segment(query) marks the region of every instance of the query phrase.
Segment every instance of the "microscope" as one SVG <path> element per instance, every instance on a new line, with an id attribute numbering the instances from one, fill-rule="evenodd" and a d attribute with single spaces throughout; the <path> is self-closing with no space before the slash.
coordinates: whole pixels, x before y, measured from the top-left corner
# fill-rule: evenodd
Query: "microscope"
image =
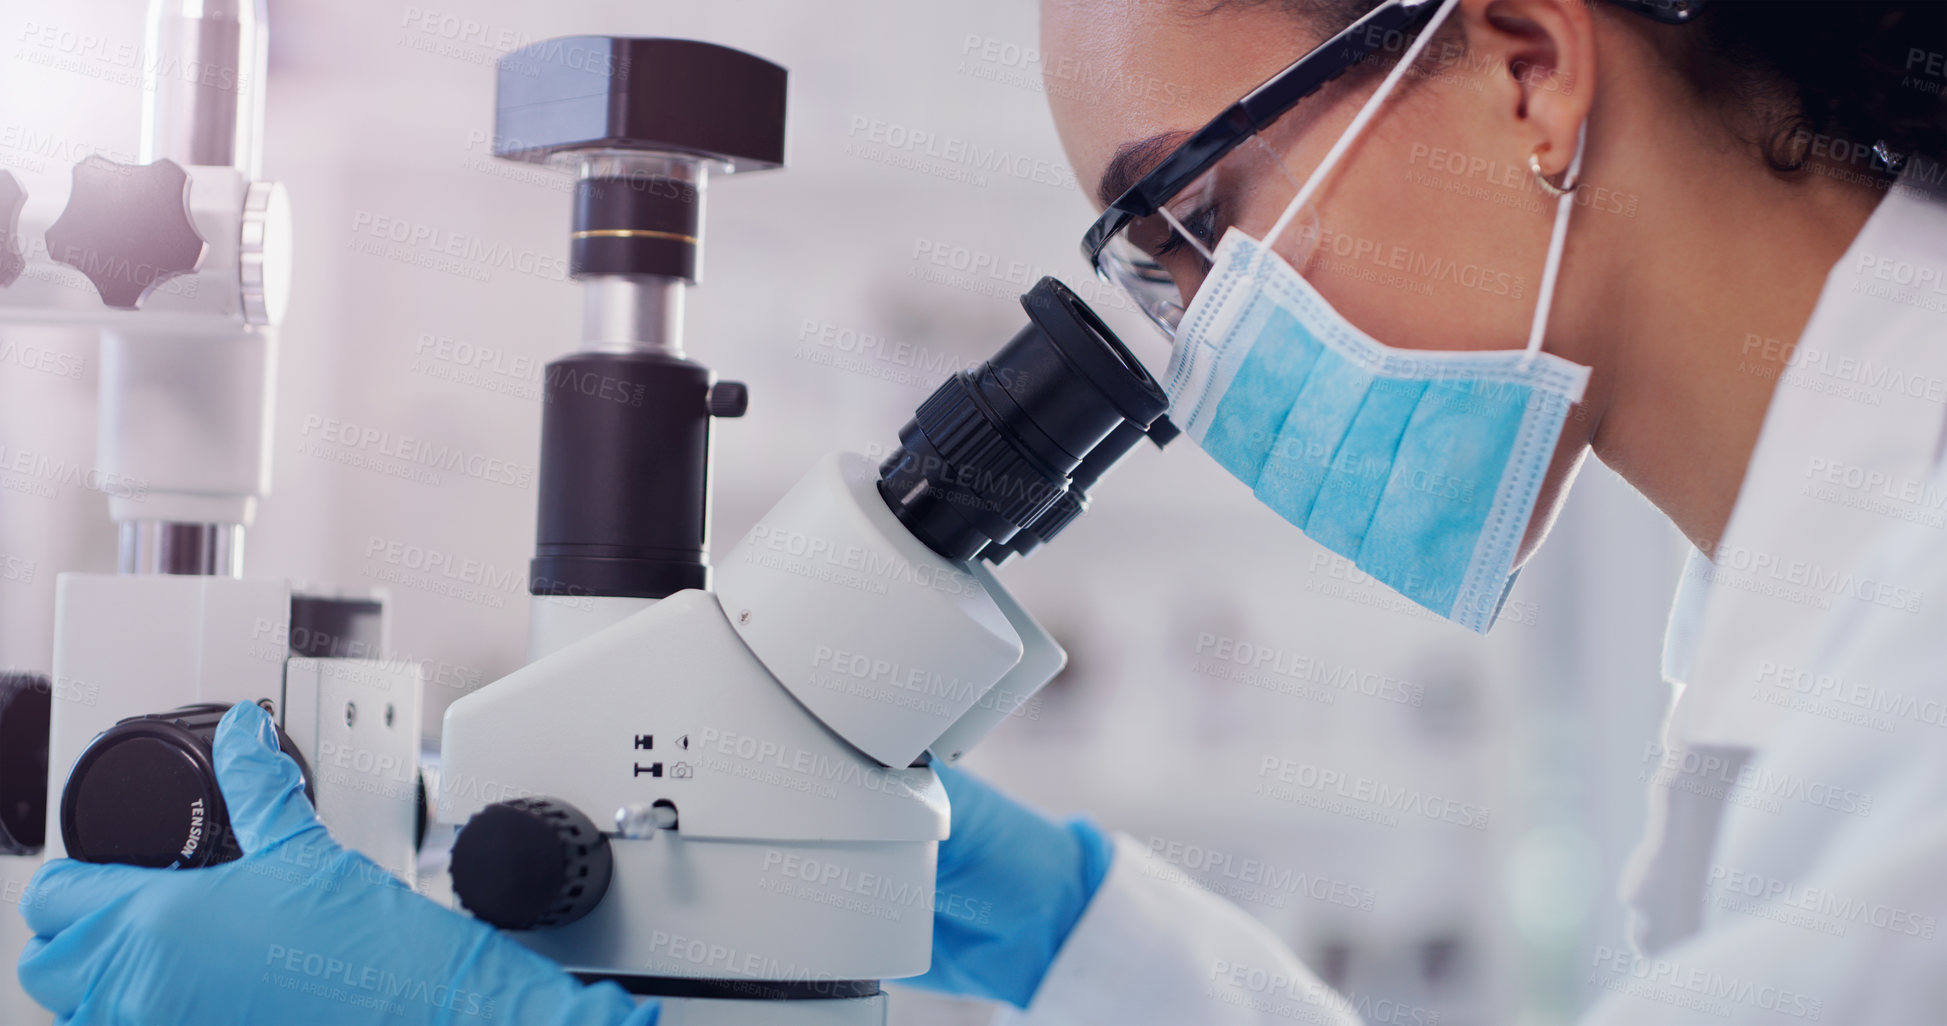
<path id="1" fill-rule="evenodd" d="M 787 71 L 739 50 L 686 40 L 584 36 L 542 41 L 502 57 L 497 76 L 495 155 L 575 170 L 570 265 L 584 301 L 580 347 L 546 367 L 528 663 L 447 710 L 431 814 L 457 832 L 449 861 L 453 903 L 580 975 L 659 999 L 670 1026 L 863 1026 L 886 1021 L 885 981 L 928 969 L 933 917 L 965 897 L 935 894 L 935 860 L 950 814 L 933 762 L 958 760 L 1063 668 L 1062 648 L 1003 587 L 994 568 L 1045 545 L 1084 512 L 1096 480 L 1143 439 L 1169 441 L 1165 395 L 1082 300 L 1051 278 L 1021 297 L 1027 324 L 982 365 L 953 375 L 916 409 L 883 461 L 848 452 L 825 456 L 713 568 L 709 553 L 713 424 L 746 413 L 749 391 L 686 356 L 682 340 L 685 291 L 699 280 L 708 179 L 783 166 Z M 415 668 L 382 661 L 384 604 L 375 595 L 305 595 L 281 580 L 242 577 L 242 535 L 267 488 L 271 390 L 288 273 L 288 211 L 280 188 L 257 180 L 264 11 L 249 0 L 154 0 L 150 45 L 234 69 L 231 89 L 157 81 L 138 166 L 84 159 L 67 193 L 0 198 L 15 275 L 0 285 L 0 320 L 88 325 L 103 331 L 101 465 L 130 488 L 109 503 L 121 531 L 120 574 L 61 576 L 53 673 L 0 686 L 0 738 L 10 781 L 45 766 L 28 795 L 0 794 L 0 826 L 56 856 L 190 869 L 236 857 L 209 753 L 215 724 L 230 702 L 265 703 L 333 835 L 410 882 L 428 811 L 418 784 L 419 682 Z"/>
<path id="2" fill-rule="evenodd" d="M 282 744 L 305 768 L 310 794 L 334 834 L 410 884 L 425 820 L 419 776 L 420 688 L 418 667 L 384 662 L 385 612 L 381 595 L 302 592 L 283 579 L 243 576 L 243 541 L 258 502 L 269 493 L 277 338 L 290 284 L 290 208 L 282 186 L 259 178 L 267 34 L 264 0 L 152 0 L 148 12 L 141 147 L 134 165 L 91 154 L 72 167 L 70 181 L 27 184 L 0 170 L 0 324 L 77 326 L 101 332 L 96 479 L 120 533 L 116 574 L 66 573 L 59 576 L 52 674 L 0 678 L 0 852 L 161 867 L 208 865 L 238 856 L 209 752 L 216 722 L 235 701 L 256 701 L 272 713 Z"/>
<path id="3" fill-rule="evenodd" d="M 991 567 L 1046 543 L 1086 509 L 1088 487 L 1144 437 L 1167 442 L 1166 398 L 1141 365 L 1074 293 L 1047 277 L 1021 299 L 1029 323 L 983 365 L 953 375 L 917 408 L 884 461 L 846 452 L 823 457 L 713 568 L 707 559 L 712 419 L 743 414 L 748 394 L 682 355 L 682 295 L 698 278 L 706 178 L 783 164 L 786 71 L 738 50 L 685 40 L 576 37 L 534 43 L 499 62 L 495 155 L 577 168 L 570 260 L 585 301 L 581 349 L 547 367 L 529 664 L 452 704 L 443 724 L 436 817 L 458 828 L 449 871 L 457 905 L 577 973 L 660 999 L 671 1026 L 850 1026 L 885 1022 L 883 981 L 927 970 L 934 911 L 936 844 L 948 835 L 948 800 L 930 765 L 958 759 L 1063 668 L 1064 651 L 1000 583 Z M 642 383 L 652 402 L 618 403 L 606 381 Z"/>

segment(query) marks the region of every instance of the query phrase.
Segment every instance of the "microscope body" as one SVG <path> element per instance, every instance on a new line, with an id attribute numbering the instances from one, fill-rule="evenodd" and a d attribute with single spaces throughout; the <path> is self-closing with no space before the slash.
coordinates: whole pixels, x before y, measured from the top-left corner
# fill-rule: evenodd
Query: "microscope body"
<path id="1" fill-rule="evenodd" d="M 751 1021 L 740 995 L 770 1003 L 759 1008 L 832 1015 L 832 1022 L 882 1022 L 878 980 L 922 974 L 929 966 L 937 843 L 948 835 L 946 794 L 924 757 L 955 758 L 1056 673 L 1066 657 L 984 569 L 935 554 L 901 525 L 877 490 L 878 469 L 863 456 L 841 452 L 824 458 L 715 566 L 716 591 L 679 591 L 454 703 L 443 729 L 439 815 L 459 825 L 496 800 L 543 795 L 575 807 L 596 823 L 625 824 L 645 809 L 667 808 L 666 827 L 612 837 L 613 877 L 598 905 L 579 920 L 511 934 L 585 977 L 622 979 L 638 991 L 693 1001 L 687 1022 Z"/>
<path id="2" fill-rule="evenodd" d="M 886 462 L 844 452 L 824 457 L 720 560 L 709 556 L 711 423 L 745 413 L 746 392 L 682 357 L 681 295 L 698 277 L 703 187 L 709 175 L 775 168 L 783 163 L 784 70 L 739 51 L 691 41 L 578 37 L 539 43 L 501 59 L 495 149 L 504 159 L 576 164 L 579 174 L 569 263 L 586 299 L 581 353 L 552 365 L 543 433 L 529 665 L 451 704 L 443 722 L 436 819 L 458 829 L 449 864 L 455 904 L 573 971 L 660 1001 L 669 1026 L 883 1026 L 888 1009 L 880 983 L 928 970 L 935 915 L 985 915 L 967 896 L 937 894 L 935 866 L 951 818 L 934 760 L 955 761 L 1059 672 L 1067 656 L 985 566 L 1035 548 L 1083 511 L 1087 487 L 1160 419 L 1166 400 L 1135 359 L 1073 293 L 1047 278 L 1021 300 L 1030 323 L 978 370 L 957 373 L 919 407 Z M 610 366 L 629 359 L 669 369 L 652 419 L 564 391 L 552 368 Z M 555 59 L 564 50 L 620 55 L 595 70 Z"/>
<path id="3" fill-rule="evenodd" d="M 1031 324 L 977 371 L 958 372 L 916 411 L 887 462 L 844 453 L 825 457 L 713 568 L 709 556 L 711 424 L 744 415 L 748 394 L 683 354 L 683 291 L 700 278 L 703 201 L 709 177 L 782 166 L 785 70 L 745 53 L 694 41 L 577 37 L 527 46 L 500 62 L 495 154 L 578 168 L 570 267 L 585 296 L 581 349 L 549 366 L 529 664 L 449 707 L 432 813 L 457 827 L 450 872 L 458 905 L 587 979 L 611 979 L 661 1001 L 668 1026 L 865 1026 L 886 1020 L 881 982 L 926 971 L 935 914 L 983 915 L 933 884 L 950 811 L 932 760 L 955 761 L 1060 671 L 1066 655 L 982 565 L 1032 550 L 1083 511 L 1086 487 L 1161 418 L 1163 393 L 1083 303 L 1049 278 L 1022 299 Z M 282 313 L 286 213 L 280 190 L 254 181 L 255 157 L 241 128 L 226 150 L 215 124 L 138 168 L 84 160 L 74 180 L 114 202 L 69 224 L 79 199 L 27 219 L 26 294 L 0 289 L 0 319 L 99 325 L 104 332 L 101 466 L 140 486 L 109 498 L 122 535 L 120 576 L 65 574 L 59 582 L 46 817 L 49 854 L 77 854 L 64 805 L 108 737 L 138 718 L 209 732 L 211 710 L 244 699 L 268 704 L 307 769 L 321 816 L 337 837 L 410 881 L 424 823 L 418 785 L 419 681 L 415 667 L 374 660 L 386 643 L 379 598 L 297 595 L 286 582 L 241 578 L 241 538 L 267 485 L 276 324 Z M 74 229 L 130 224 L 119 202 L 167 218 L 126 236 L 157 249 L 117 264 Z M 257 0 L 156 0 L 165 26 L 225 16 L 249 25 Z M 179 105 L 159 97 L 149 134 L 166 141 Z M 639 383 L 625 410 L 610 383 Z"/>

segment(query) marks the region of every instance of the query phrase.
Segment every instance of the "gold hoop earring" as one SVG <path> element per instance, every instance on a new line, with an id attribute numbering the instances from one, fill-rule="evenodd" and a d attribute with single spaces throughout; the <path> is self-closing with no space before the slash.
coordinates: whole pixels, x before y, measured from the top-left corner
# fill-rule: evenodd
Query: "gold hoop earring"
<path id="1" fill-rule="evenodd" d="M 1550 181 L 1541 168 L 1539 158 L 1539 149 L 1530 154 L 1528 164 L 1541 189 L 1551 198 L 1558 199 L 1573 192 L 1580 185 L 1579 178 L 1559 186 Z"/>

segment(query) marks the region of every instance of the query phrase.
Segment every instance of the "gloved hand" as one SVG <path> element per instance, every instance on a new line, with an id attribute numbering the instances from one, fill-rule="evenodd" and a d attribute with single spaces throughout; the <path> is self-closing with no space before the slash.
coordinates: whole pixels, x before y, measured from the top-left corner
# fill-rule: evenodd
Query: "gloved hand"
<path id="1" fill-rule="evenodd" d="M 1004 796 L 984 782 L 951 766 L 935 765 L 935 771 L 946 788 L 951 808 L 951 835 L 939 847 L 931 968 L 925 975 L 901 982 L 933 990 L 992 999 L 1025 1009 L 1061 947 L 1108 872 L 1113 847 L 1097 827 L 1079 818 L 1061 824 Z"/>
<path id="2" fill-rule="evenodd" d="M 400 1026 L 500 1023 L 564 1026 L 653 1026 L 657 1006 L 638 1005 L 613 982 L 587 988 L 549 960 L 480 923 L 419 896 L 364 856 L 339 847 L 316 817 L 295 762 L 280 753 L 268 715 L 246 702 L 227 711 L 213 741 L 218 780 L 244 858 L 199 869 L 151 869 L 56 860 L 39 870 L 20 906 L 33 934 L 18 965 L 22 987 L 63 1024 L 117 1026 L 338 1026 L 365 1021 Z"/>

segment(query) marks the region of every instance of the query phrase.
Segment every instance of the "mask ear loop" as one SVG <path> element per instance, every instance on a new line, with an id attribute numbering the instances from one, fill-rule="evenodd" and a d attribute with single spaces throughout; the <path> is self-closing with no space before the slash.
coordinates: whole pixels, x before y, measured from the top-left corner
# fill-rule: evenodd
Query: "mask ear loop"
<path id="1" fill-rule="evenodd" d="M 1547 326 L 1565 245 L 1566 233 L 1575 194 L 1572 184 L 1557 197 L 1557 207 L 1539 289 L 1536 309 L 1525 351 L 1519 365 L 1524 370 L 1531 364 L 1536 354 L 1540 352 Z M 1575 150 L 1565 176 L 1567 182 L 1578 184 L 1586 145 L 1587 123 L 1586 118 L 1579 127 Z"/>
<path id="2" fill-rule="evenodd" d="M 1337 165 L 1377 112 L 1379 107 L 1414 63 L 1460 0 L 1443 0 L 1442 5 L 1382 82 L 1378 89 L 1361 109 L 1263 239 L 1261 245 L 1268 251 Z"/>

